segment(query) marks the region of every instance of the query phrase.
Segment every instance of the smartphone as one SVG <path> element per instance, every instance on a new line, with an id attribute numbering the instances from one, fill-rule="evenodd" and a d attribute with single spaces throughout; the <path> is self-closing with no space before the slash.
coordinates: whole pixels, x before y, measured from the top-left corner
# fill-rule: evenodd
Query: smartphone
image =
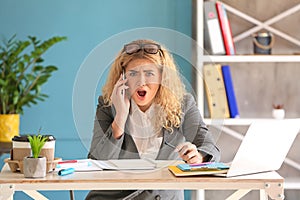
<path id="1" fill-rule="evenodd" d="M 125 78 L 125 69 L 126 68 L 122 67 L 122 80 L 125 80 L 126 76 Z M 124 99 L 125 96 L 125 91 L 123 88 L 122 93 Z"/>
<path id="2" fill-rule="evenodd" d="M 122 80 L 125 80 L 126 76 L 125 78 L 125 68 L 123 66 L 122 71 Z"/>

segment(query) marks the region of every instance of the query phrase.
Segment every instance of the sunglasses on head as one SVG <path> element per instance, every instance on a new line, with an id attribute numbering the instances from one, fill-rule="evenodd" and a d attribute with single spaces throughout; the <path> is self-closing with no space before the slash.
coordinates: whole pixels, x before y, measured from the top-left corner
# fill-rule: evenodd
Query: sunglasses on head
<path id="1" fill-rule="evenodd" d="M 130 55 L 134 53 L 136 53 L 140 51 L 141 50 L 149 54 L 156 54 L 160 49 L 161 51 L 161 46 L 159 44 L 151 43 L 140 43 L 142 44 L 135 43 L 132 43 L 124 45 L 124 52 L 125 52 Z"/>

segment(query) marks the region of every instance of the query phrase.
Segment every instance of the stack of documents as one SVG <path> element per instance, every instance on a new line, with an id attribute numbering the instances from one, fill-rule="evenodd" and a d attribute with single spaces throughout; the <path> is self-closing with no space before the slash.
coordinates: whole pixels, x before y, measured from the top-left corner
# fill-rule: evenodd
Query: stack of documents
<path id="1" fill-rule="evenodd" d="M 165 167 L 175 163 L 173 162 L 175 161 L 165 160 L 161 160 L 139 159 L 131 159 L 101 160 L 83 159 L 80 159 L 76 160 L 67 160 L 59 162 L 57 166 L 55 171 L 58 171 L 62 169 L 70 168 L 74 168 L 76 173 L 77 172 L 91 171 L 112 170 L 150 170 Z"/>
<path id="2" fill-rule="evenodd" d="M 190 164 L 179 164 L 174 166 L 170 166 L 168 167 L 171 172 L 176 176 L 185 176 L 204 175 L 210 175 L 227 173 L 228 169 L 229 169 L 229 165 L 223 163 L 215 162 L 206 162 L 208 163 Z"/>

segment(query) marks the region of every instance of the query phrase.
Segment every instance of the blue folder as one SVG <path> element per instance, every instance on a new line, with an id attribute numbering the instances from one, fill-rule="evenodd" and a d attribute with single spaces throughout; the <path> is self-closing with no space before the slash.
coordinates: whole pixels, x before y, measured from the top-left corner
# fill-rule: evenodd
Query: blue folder
<path id="1" fill-rule="evenodd" d="M 228 104 L 230 113 L 230 117 L 233 118 L 238 118 L 239 116 L 238 106 L 237 103 L 236 98 L 232 81 L 230 69 L 230 66 L 226 65 L 223 65 L 222 68 L 222 73 L 225 87 L 227 99 Z"/>

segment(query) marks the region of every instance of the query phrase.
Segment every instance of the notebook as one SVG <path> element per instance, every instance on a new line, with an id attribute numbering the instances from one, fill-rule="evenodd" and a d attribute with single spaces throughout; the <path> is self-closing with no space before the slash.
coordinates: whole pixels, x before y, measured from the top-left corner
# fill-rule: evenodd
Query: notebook
<path id="1" fill-rule="evenodd" d="M 204 172 L 195 170 L 189 171 L 191 172 L 181 170 L 176 166 L 169 166 L 169 170 L 176 176 L 203 175 L 212 175 L 228 177 L 257 173 L 262 172 L 278 170 L 281 166 L 300 129 L 300 118 L 296 119 L 272 120 L 255 121 L 251 124 L 228 170 L 219 170 Z"/>

